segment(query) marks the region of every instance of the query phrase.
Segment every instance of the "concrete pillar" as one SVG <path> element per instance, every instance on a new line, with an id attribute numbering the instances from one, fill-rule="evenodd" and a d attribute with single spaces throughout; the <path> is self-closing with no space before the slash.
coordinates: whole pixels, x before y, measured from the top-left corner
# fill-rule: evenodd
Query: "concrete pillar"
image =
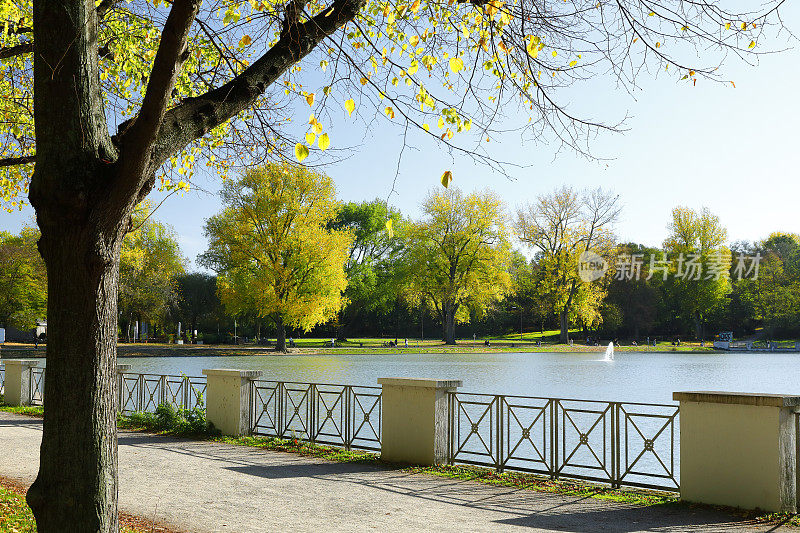
<path id="1" fill-rule="evenodd" d="M 382 417 L 381 456 L 384 461 L 429 465 L 438 464 L 447 461 L 448 431 L 448 404 L 447 392 L 455 390 L 463 384 L 461 380 L 438 380 L 411 378 L 379 378 L 378 382 L 382 387 Z"/>
<path id="2" fill-rule="evenodd" d="M 800 402 L 799 396 L 718 392 L 674 392 L 673 399 L 680 402 L 680 484 L 681 498 L 687 501 L 777 512 L 797 512 L 796 442 L 796 409 Z"/>
<path id="3" fill-rule="evenodd" d="M 208 420 L 225 435 L 239 436 L 250 434 L 250 381 L 262 376 L 262 371 L 252 370 L 222 369 L 203 369 L 203 374 L 207 376 L 206 403 L 206 415 Z"/>
<path id="4" fill-rule="evenodd" d="M 4 400 L 7 405 L 16 406 L 30 405 L 31 401 L 31 380 L 32 368 L 38 366 L 40 360 L 32 359 L 8 359 L 3 361 L 5 367 L 4 388 Z"/>

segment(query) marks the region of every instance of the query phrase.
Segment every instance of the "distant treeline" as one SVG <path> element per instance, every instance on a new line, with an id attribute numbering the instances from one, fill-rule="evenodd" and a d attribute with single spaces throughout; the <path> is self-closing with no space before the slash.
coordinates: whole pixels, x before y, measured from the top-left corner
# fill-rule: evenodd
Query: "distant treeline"
<path id="1" fill-rule="evenodd" d="M 180 321 L 184 340 L 191 340 L 195 329 L 205 343 L 230 342 L 234 337 L 275 338 L 283 330 L 289 337 L 358 338 L 481 338 L 557 330 L 552 340 L 591 337 L 643 340 L 647 337 L 711 340 L 718 331 L 733 331 L 736 337 L 800 338 L 800 236 L 776 232 L 757 242 L 728 242 L 727 233 L 717 217 L 708 211 L 674 208 L 665 241 L 658 247 L 616 242 L 612 229 L 619 212 L 616 197 L 600 190 L 583 193 L 564 187 L 508 214 L 499 199 L 489 192 L 465 194 L 451 188 L 431 193 L 422 208 L 423 217 L 412 221 L 384 202 L 338 203 L 331 183 L 323 183 L 328 215 L 309 218 L 295 235 L 288 231 L 281 244 L 259 243 L 256 252 L 235 254 L 247 241 L 248 226 L 239 223 L 231 206 L 244 204 L 231 188 L 225 209 L 205 228 L 212 244 L 199 260 L 219 274 L 188 272 L 173 229 L 149 217 L 151 207 L 145 203 L 134 217 L 134 230 L 125 240 L 120 271 L 119 296 L 119 334 L 123 341 L 138 337 L 173 342 Z M 46 316 L 46 274 L 35 248 L 37 230 L 27 227 L 20 235 L 0 234 L 0 325 L 28 328 Z M 273 293 L 275 284 L 303 287 L 284 271 L 323 260 L 327 262 L 308 289 Z M 298 174 L 294 179 L 317 184 L 319 177 Z M 292 226 L 285 220 L 264 220 L 263 225 Z M 329 243 L 310 253 L 308 241 Z M 324 255 L 330 247 L 341 247 L 341 255 Z M 278 258 L 267 269 L 264 257 Z M 302 212 L 302 201 L 295 201 L 297 212 Z M 247 257 L 259 257 L 258 268 Z M 329 283 L 322 297 L 318 287 Z M 301 257 L 293 263 L 286 256 Z"/>

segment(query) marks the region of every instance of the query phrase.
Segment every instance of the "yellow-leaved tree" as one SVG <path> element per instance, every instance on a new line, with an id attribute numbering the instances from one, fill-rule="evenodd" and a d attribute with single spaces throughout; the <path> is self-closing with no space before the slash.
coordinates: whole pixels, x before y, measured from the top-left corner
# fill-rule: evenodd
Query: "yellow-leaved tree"
<path id="1" fill-rule="evenodd" d="M 471 312 L 481 314 L 488 306 L 506 293 L 511 285 L 509 266 L 511 256 L 508 231 L 502 201 L 490 191 L 465 194 L 457 188 L 440 190 L 430 193 L 422 206 L 424 216 L 421 221 L 410 223 L 406 229 L 406 263 L 409 269 L 409 296 L 414 301 L 424 300 L 433 305 L 443 325 L 444 340 L 448 344 L 455 344 L 455 324 L 469 322 Z"/>
<path id="2" fill-rule="evenodd" d="M 343 292 L 347 284 L 345 266 L 352 241 L 351 232 L 328 229 L 329 222 L 335 218 L 339 206 L 334 185 L 330 178 L 309 168 L 285 163 L 271 163 L 245 172 L 239 178 L 227 181 L 221 193 L 224 209 L 206 221 L 205 232 L 209 240 L 209 250 L 201 256 L 200 262 L 218 272 L 218 292 L 227 311 L 235 315 L 247 313 L 274 319 L 277 330 L 277 351 L 285 351 L 285 326 L 289 326 L 306 330 L 333 317 L 344 304 Z"/>

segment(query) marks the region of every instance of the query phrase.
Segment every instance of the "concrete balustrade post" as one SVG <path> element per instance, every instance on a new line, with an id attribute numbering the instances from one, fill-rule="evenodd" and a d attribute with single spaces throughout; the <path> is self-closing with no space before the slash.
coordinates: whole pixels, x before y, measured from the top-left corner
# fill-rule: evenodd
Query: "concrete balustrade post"
<path id="1" fill-rule="evenodd" d="M 206 419 L 225 435 L 237 436 L 248 435 L 251 431 L 250 423 L 251 381 L 261 376 L 263 372 L 255 370 L 219 369 L 203 369 L 203 374 L 207 376 L 206 403 Z"/>
<path id="2" fill-rule="evenodd" d="M 9 359 L 3 361 L 5 366 L 4 391 L 4 400 L 7 405 L 16 406 L 25 406 L 31 404 L 32 368 L 38 366 L 39 361 L 35 359 Z"/>
<path id="3" fill-rule="evenodd" d="M 719 392 L 674 392 L 673 399 L 680 402 L 680 484 L 681 498 L 687 501 L 777 512 L 797 512 L 797 418 L 796 410 L 800 403 L 800 396 Z"/>
<path id="4" fill-rule="evenodd" d="M 382 419 L 381 456 L 384 461 L 429 465 L 438 464 L 447 461 L 448 431 L 448 392 L 454 391 L 463 384 L 460 380 L 440 380 L 409 378 L 379 378 L 378 382 L 382 387 Z"/>

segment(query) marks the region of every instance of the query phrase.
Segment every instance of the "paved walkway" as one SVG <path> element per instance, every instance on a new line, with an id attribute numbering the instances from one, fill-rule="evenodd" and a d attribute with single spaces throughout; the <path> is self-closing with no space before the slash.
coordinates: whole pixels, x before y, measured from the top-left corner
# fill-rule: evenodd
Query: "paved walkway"
<path id="1" fill-rule="evenodd" d="M 280 531 L 322 532 L 397 531 L 476 532 L 480 531 L 573 532 L 777 531 L 776 527 L 738 521 L 735 517 L 721 512 L 653 507 L 645 508 L 587 498 L 566 497 L 419 474 L 410 474 L 370 465 L 333 463 L 287 454 L 237 446 L 181 440 L 128 432 L 120 434 L 120 507 L 124 511 L 193 532 L 247 532 Z M 31 483 L 37 471 L 41 426 L 40 420 L 0 412 L 0 475 Z"/>

